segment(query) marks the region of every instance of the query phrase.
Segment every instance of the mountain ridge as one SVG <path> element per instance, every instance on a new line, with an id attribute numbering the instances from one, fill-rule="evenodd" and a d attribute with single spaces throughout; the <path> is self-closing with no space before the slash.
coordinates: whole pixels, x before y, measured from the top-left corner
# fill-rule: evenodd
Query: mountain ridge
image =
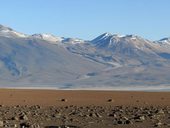
<path id="1" fill-rule="evenodd" d="M 21 87 L 25 86 L 34 87 L 54 87 L 63 89 L 72 88 L 103 88 L 130 87 L 132 86 L 137 88 L 142 86 L 148 86 L 152 87 L 157 86 L 164 86 L 169 87 L 170 79 L 169 80 L 170 64 L 170 47 L 169 43 L 163 43 L 169 41 L 167 37 L 158 41 L 151 41 L 136 35 L 122 35 L 107 33 L 100 35 L 91 41 L 74 38 L 57 37 L 51 34 L 41 34 L 27 35 L 16 31 L 10 28 L 0 25 L 0 87 L 14 87 L 18 86 Z"/>
<path id="2" fill-rule="evenodd" d="M 38 33 L 32 34 L 30 35 L 15 31 L 15 30 L 11 28 L 0 24 L 0 32 L 4 30 L 12 31 L 16 33 L 18 33 L 22 35 L 26 35 L 22 37 L 28 38 L 29 37 L 33 37 L 31 36 L 43 39 L 43 37 L 48 36 L 54 38 L 56 38 L 57 41 L 57 38 L 61 39 L 61 40 L 65 38 L 66 37 L 61 37 L 48 33 Z M 159 40 L 152 41 L 144 38 L 137 35 L 130 34 L 124 35 L 117 34 L 113 34 L 109 32 L 106 32 L 102 34 L 95 38 L 97 38 L 101 36 L 109 36 L 120 37 L 124 38 L 129 37 L 133 38 L 137 37 L 140 38 L 153 42 L 160 42 L 166 40 L 170 41 L 170 37 L 166 37 Z M 78 38 L 73 38 L 67 37 L 67 39 L 76 39 Z M 86 41 L 90 41 L 95 40 L 93 39 L 91 40 L 84 40 Z M 80 40 L 82 40 L 81 38 Z"/>

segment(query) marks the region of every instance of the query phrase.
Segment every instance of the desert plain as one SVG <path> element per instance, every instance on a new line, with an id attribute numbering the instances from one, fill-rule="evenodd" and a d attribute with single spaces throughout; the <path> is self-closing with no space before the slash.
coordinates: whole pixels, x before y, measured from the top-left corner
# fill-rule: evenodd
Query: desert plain
<path id="1" fill-rule="evenodd" d="M 152 92 L 132 91 L 104 91 L 72 90 L 50 90 L 28 89 L 0 89 L 0 127 L 13 128 L 152 128 L 156 127 L 169 128 L 170 126 L 170 92 Z"/>

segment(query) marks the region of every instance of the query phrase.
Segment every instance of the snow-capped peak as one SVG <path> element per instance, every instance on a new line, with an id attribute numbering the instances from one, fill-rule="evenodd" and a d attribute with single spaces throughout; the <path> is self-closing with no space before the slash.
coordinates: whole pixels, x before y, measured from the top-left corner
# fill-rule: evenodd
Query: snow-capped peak
<path id="1" fill-rule="evenodd" d="M 131 37 L 129 36 L 133 37 L 133 35 L 124 35 L 116 34 L 112 34 L 107 32 L 103 34 L 92 40 L 92 42 L 94 42 L 98 41 L 96 42 L 108 39 L 110 40 L 111 39 L 117 39 L 127 37 Z"/>
<path id="2" fill-rule="evenodd" d="M 113 34 L 113 37 L 117 37 L 120 38 L 125 37 L 125 35 L 115 34 Z"/>
<path id="3" fill-rule="evenodd" d="M 14 30 L 8 27 L 1 25 L 0 26 L 0 36 L 11 37 L 17 37 L 24 38 L 28 37 L 28 35 L 18 32 L 17 32 Z"/>
<path id="4" fill-rule="evenodd" d="M 2 25 L 0 25 L 0 31 L 7 30 L 11 31 L 14 30 L 10 28 Z"/>
<path id="5" fill-rule="evenodd" d="M 138 36 L 132 35 L 127 35 L 124 37 L 129 38 L 136 38 Z"/>
<path id="6" fill-rule="evenodd" d="M 170 41 L 170 37 L 168 38 L 164 38 L 159 41 L 166 41 L 164 40 L 169 41 Z"/>
<path id="7" fill-rule="evenodd" d="M 158 43 L 165 44 L 170 44 L 170 37 L 168 38 L 164 38 L 158 41 Z"/>
<path id="8" fill-rule="evenodd" d="M 76 38 L 67 38 L 62 42 L 66 43 L 75 44 L 80 44 L 86 42 L 84 40 Z"/>
<path id="9" fill-rule="evenodd" d="M 35 38 L 36 38 L 48 41 L 53 42 L 60 42 L 64 40 L 64 38 L 62 37 L 57 37 L 51 34 L 33 34 L 32 37 Z"/>
<path id="10" fill-rule="evenodd" d="M 131 39 L 135 39 L 138 37 L 134 35 L 123 35 L 117 34 L 105 33 L 92 40 L 92 43 L 96 45 L 100 45 L 105 43 L 103 42 L 111 42 L 109 43 L 113 42 L 116 42 L 122 39 L 129 39 L 127 40 Z"/>
<path id="11" fill-rule="evenodd" d="M 117 52 L 119 51 L 120 53 L 125 51 L 130 52 L 126 49 L 131 49 L 132 52 L 135 49 L 148 51 L 150 47 L 154 48 L 156 47 L 152 42 L 144 39 L 144 38 L 134 35 L 123 35 L 113 34 L 115 35 L 108 34 L 110 35 L 106 34 L 104 34 L 98 37 L 93 40 L 92 39 L 92 43 L 95 47 L 105 49 L 109 49 L 111 51 L 117 51 Z M 106 35 L 108 36 L 105 36 Z"/>
<path id="12" fill-rule="evenodd" d="M 101 36 L 105 37 L 112 36 L 112 34 L 108 32 L 105 33 L 101 35 Z"/>
<path id="13" fill-rule="evenodd" d="M 114 36 L 110 33 L 106 32 L 107 33 L 102 34 L 96 38 L 97 40 L 97 38 L 100 39 L 105 39 L 109 37 Z"/>
<path id="14" fill-rule="evenodd" d="M 140 39 L 144 40 L 145 39 L 139 36 L 135 35 L 130 34 L 132 35 L 125 35 L 124 38 L 125 38 L 133 40 Z"/>

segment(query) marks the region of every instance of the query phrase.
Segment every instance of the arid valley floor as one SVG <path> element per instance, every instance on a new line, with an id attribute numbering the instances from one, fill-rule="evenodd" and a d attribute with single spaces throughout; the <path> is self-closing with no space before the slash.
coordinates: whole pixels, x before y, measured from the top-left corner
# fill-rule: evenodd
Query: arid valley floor
<path id="1" fill-rule="evenodd" d="M 124 92 L 114 91 L 75 91 L 67 90 L 69 91 L 57 90 L 41 90 L 7 89 L 0 89 L 0 127 L 17 128 L 28 128 L 26 127 L 35 128 L 150 128 L 155 127 L 170 128 L 170 92 L 132 92 L 128 91 Z"/>

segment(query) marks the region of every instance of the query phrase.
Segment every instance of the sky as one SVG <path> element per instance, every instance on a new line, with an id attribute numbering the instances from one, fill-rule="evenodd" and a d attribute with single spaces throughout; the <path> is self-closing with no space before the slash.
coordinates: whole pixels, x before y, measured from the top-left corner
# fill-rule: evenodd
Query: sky
<path id="1" fill-rule="evenodd" d="M 170 37 L 170 0 L 1 0 L 0 9 L 0 24 L 11 27 L 16 30 L 27 34 L 44 33 L 49 33 L 53 34 L 57 36 L 70 37 L 79 38 L 83 39 L 90 40 L 103 33 L 108 32 L 115 34 L 134 34 L 152 40 L 158 40 L 165 37 Z"/>

